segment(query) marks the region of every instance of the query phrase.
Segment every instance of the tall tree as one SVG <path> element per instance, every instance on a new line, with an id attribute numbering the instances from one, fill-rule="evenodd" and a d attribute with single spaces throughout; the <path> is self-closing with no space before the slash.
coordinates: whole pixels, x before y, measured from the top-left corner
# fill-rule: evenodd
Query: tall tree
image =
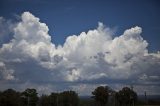
<path id="1" fill-rule="evenodd" d="M 0 106 L 20 106 L 20 93 L 15 91 L 16 90 L 10 89 L 8 89 L 3 92 L 1 92 L 0 97 Z"/>
<path id="2" fill-rule="evenodd" d="M 134 106 L 137 99 L 137 95 L 136 92 L 135 92 L 131 89 L 128 87 L 123 87 L 125 88 L 121 88 L 123 89 L 119 91 L 116 95 L 116 97 L 119 102 L 119 104 L 124 106 L 124 105 L 128 106 L 126 105 L 130 105 Z"/>
<path id="3" fill-rule="evenodd" d="M 59 103 L 58 101 L 59 105 L 57 106 L 78 106 L 79 98 L 78 99 L 78 94 L 74 91 L 65 91 L 61 93 L 60 93 L 58 97 L 58 99 Z"/>
<path id="4" fill-rule="evenodd" d="M 107 86 L 104 87 L 108 90 L 108 95 L 109 95 L 108 99 L 108 103 L 106 103 L 110 106 L 111 105 L 112 106 L 116 106 L 116 98 L 115 97 L 116 91 L 114 91 L 111 87 Z"/>
<path id="5" fill-rule="evenodd" d="M 105 106 L 105 105 L 108 101 L 109 94 L 108 87 L 100 86 L 96 88 L 92 93 L 93 96 L 92 96 L 98 104 L 100 106 Z"/>
<path id="6" fill-rule="evenodd" d="M 27 88 L 24 92 L 21 93 L 21 97 L 23 102 L 23 105 L 28 106 L 36 106 L 38 99 L 37 93 L 36 89 L 31 89 Z"/>
<path id="7" fill-rule="evenodd" d="M 39 99 L 39 105 L 37 106 L 53 106 L 50 104 L 50 100 L 48 95 L 42 95 Z"/>
<path id="8" fill-rule="evenodd" d="M 50 106 L 59 106 L 59 99 L 58 101 L 59 97 L 59 94 L 57 93 L 52 92 L 49 96 Z"/>

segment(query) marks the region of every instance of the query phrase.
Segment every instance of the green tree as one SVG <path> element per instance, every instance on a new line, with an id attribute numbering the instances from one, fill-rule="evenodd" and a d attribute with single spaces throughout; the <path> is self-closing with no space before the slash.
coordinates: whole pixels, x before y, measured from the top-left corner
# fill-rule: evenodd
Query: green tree
<path id="1" fill-rule="evenodd" d="M 123 89 L 119 91 L 116 95 L 117 100 L 119 101 L 119 105 L 122 106 L 122 105 L 125 106 L 131 105 L 134 106 L 137 99 L 137 95 L 136 92 L 135 92 L 131 89 L 128 87 L 123 87 L 125 88 L 121 88 Z"/>
<path id="2" fill-rule="evenodd" d="M 53 106 L 51 105 L 50 104 L 50 100 L 48 95 L 42 95 L 39 99 L 39 106 Z"/>
<path id="3" fill-rule="evenodd" d="M 111 87 L 107 86 L 104 87 L 108 90 L 108 100 L 107 105 L 111 106 L 115 106 L 116 105 L 116 101 L 115 97 L 116 91 L 114 91 Z"/>
<path id="4" fill-rule="evenodd" d="M 16 90 L 10 89 L 8 89 L 3 92 L 1 92 L 0 97 L 0 106 L 20 106 L 20 93 L 15 91 Z"/>
<path id="5" fill-rule="evenodd" d="M 59 96 L 59 94 L 57 93 L 53 93 L 55 92 L 51 93 L 49 97 L 50 105 L 51 106 L 58 106 L 59 102 L 58 98 Z"/>
<path id="6" fill-rule="evenodd" d="M 21 93 L 21 100 L 23 101 L 23 105 L 26 106 L 36 106 L 38 99 L 37 93 L 36 89 L 31 89 L 27 88 L 24 92 Z"/>
<path id="7" fill-rule="evenodd" d="M 108 87 L 100 86 L 96 88 L 92 93 L 93 96 L 92 96 L 98 104 L 100 106 L 106 106 L 104 105 L 108 102 L 109 92 Z"/>
<path id="8" fill-rule="evenodd" d="M 58 97 L 58 106 L 78 106 L 79 101 L 78 94 L 74 91 L 65 91 L 61 93 L 60 93 Z"/>

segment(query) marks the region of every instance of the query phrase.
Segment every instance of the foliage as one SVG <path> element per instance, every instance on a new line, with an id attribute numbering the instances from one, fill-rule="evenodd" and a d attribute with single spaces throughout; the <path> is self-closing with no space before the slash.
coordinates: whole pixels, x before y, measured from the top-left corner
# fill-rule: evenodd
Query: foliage
<path id="1" fill-rule="evenodd" d="M 131 105 L 132 103 L 134 106 L 137 99 L 137 95 L 136 92 L 135 92 L 131 89 L 127 87 L 125 87 L 117 93 L 116 94 L 116 98 L 118 101 L 120 106 L 121 105 Z"/>
<path id="2" fill-rule="evenodd" d="M 48 95 L 42 95 L 39 99 L 39 106 L 50 106 L 50 99 Z"/>
<path id="3" fill-rule="evenodd" d="M 78 106 L 79 98 L 78 99 L 78 94 L 74 91 L 65 91 L 61 93 L 60 93 L 58 97 L 59 105 L 60 106 Z"/>
<path id="4" fill-rule="evenodd" d="M 115 92 L 114 90 L 107 86 L 98 86 L 92 93 L 92 98 L 94 99 L 84 99 L 79 100 L 78 94 L 74 91 L 65 91 L 58 93 L 53 92 L 49 95 L 43 95 L 39 97 L 37 92 L 36 89 L 32 89 L 28 88 L 24 91 L 22 92 L 18 92 L 12 89 L 8 89 L 2 92 L 0 90 L 0 106 L 96 106 L 94 105 L 103 106 L 107 105 L 110 106 L 126 106 L 130 105 L 134 106 L 136 101 L 137 101 L 137 94 L 131 89 L 127 87 L 121 88 L 123 89 L 118 92 Z"/>
<path id="5" fill-rule="evenodd" d="M 44 95 L 43 94 L 40 98 L 39 103 L 40 106 L 78 106 L 79 98 L 78 99 L 78 94 L 74 91 L 63 91 L 65 92 L 58 93 L 54 93 L 54 92 L 49 95 L 50 96 Z"/>
<path id="6" fill-rule="evenodd" d="M 24 106 L 36 106 L 38 99 L 37 93 L 36 89 L 31 89 L 27 88 L 24 92 L 21 93 L 21 99 Z"/>
<path id="7" fill-rule="evenodd" d="M 50 94 L 49 97 L 49 101 L 51 102 L 49 102 L 51 106 L 58 106 L 58 101 L 59 103 L 58 99 L 59 93 L 54 93 L 54 92 Z"/>
<path id="8" fill-rule="evenodd" d="M 20 99 L 20 93 L 15 91 L 16 90 L 10 89 L 9 89 L 5 90 L 5 91 L 0 93 L 0 106 L 20 106 L 20 101 L 19 103 Z"/>
<path id="9" fill-rule="evenodd" d="M 104 106 L 107 102 L 108 100 L 109 92 L 108 87 L 106 87 L 100 86 L 96 88 L 92 93 L 92 95 L 95 95 L 93 96 L 92 96 L 97 102 L 100 106 Z"/>

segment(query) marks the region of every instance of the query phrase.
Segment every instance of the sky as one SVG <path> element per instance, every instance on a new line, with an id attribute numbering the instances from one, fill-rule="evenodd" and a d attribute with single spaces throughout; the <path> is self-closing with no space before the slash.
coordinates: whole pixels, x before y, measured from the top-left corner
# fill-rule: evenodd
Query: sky
<path id="1" fill-rule="evenodd" d="M 91 93 L 96 87 L 101 85 L 110 87 L 118 91 L 123 87 L 133 85 L 135 91 L 142 95 L 144 91 L 151 95 L 160 93 L 160 45 L 160 2 L 157 0 L 80 0 L 1 0 L 0 3 L 0 86 L 0 90 L 11 88 L 19 90 L 23 90 L 29 87 L 37 89 L 39 93 L 49 93 L 55 91 L 57 92 L 67 90 L 75 90 L 80 95 L 91 95 Z"/>

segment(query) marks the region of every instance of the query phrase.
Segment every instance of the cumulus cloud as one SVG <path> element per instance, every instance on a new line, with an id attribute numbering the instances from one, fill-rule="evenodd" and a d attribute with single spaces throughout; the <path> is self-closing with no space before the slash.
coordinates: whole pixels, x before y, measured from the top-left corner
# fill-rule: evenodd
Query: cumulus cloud
<path id="1" fill-rule="evenodd" d="M 9 39 L 10 41 L 13 37 L 13 28 L 15 27 L 15 23 L 14 22 L 10 20 L 6 20 L 4 17 L 0 17 L 0 48 L 4 42 L 5 43 L 9 42 Z"/>
<path id="2" fill-rule="evenodd" d="M 125 30 L 123 34 L 119 36 L 113 37 L 115 34 L 113 30 L 106 27 L 103 23 L 99 22 L 97 28 L 87 32 L 83 32 L 78 35 L 72 35 L 67 37 L 65 42 L 63 45 L 55 46 L 54 42 L 51 42 L 51 37 L 48 33 L 49 29 L 45 23 L 40 22 L 40 19 L 35 16 L 29 12 L 24 12 L 21 16 L 21 21 L 16 24 L 13 28 L 13 38 L 9 42 L 3 43 L 0 49 L 0 67 L 1 69 L 0 73 L 1 79 L 6 80 L 12 80 L 16 78 L 15 83 L 20 83 L 19 86 L 26 86 L 21 83 L 29 82 L 30 85 L 41 86 L 41 90 L 45 89 L 49 89 L 56 88 L 55 86 L 60 86 L 63 88 L 73 88 L 77 89 L 76 83 L 81 85 L 80 92 L 88 91 L 86 86 L 88 82 L 90 85 L 101 84 L 109 84 L 113 83 L 122 85 L 131 83 L 136 85 L 144 83 L 149 84 L 159 84 L 160 74 L 159 69 L 160 71 L 160 53 L 150 53 L 147 48 L 148 42 L 142 38 L 141 34 L 142 32 L 142 28 L 137 26 L 129 29 Z M 48 84 L 48 88 L 43 88 L 43 83 Z M 60 85 L 54 85 L 54 88 L 50 85 L 54 83 L 54 84 L 61 83 Z M 61 87 L 56 87 L 59 89 Z"/>
<path id="3" fill-rule="evenodd" d="M 14 74 L 13 76 L 14 70 L 10 69 L 7 69 L 5 64 L 2 62 L 0 62 L 0 80 L 13 80 L 14 78 Z"/>

